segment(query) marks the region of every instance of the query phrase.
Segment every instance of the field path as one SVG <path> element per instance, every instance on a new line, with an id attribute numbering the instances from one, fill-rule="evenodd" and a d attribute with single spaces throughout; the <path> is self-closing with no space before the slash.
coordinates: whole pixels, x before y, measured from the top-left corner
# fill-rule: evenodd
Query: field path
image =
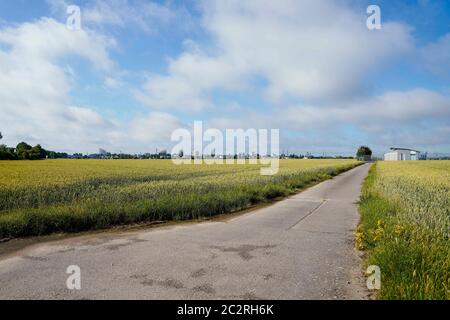
<path id="1" fill-rule="evenodd" d="M 226 220 L 194 224 L 190 223 L 114 234 L 97 234 L 66 239 L 32 246 L 0 259 L 0 299 L 29 298 L 44 299 L 259 299 L 363 299 L 367 297 L 360 274 L 360 260 L 353 246 L 353 231 L 359 219 L 356 204 L 359 198 L 361 185 L 371 165 L 365 164 L 315 186 L 299 194 L 269 206 Z M 69 265 L 78 265 L 81 270 L 81 290 L 69 291 L 66 286 L 66 270 Z"/>

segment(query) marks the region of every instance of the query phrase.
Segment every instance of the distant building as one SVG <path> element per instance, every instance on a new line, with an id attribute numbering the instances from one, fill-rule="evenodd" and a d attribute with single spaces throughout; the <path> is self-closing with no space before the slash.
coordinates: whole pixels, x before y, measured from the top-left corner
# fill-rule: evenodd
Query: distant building
<path id="1" fill-rule="evenodd" d="M 413 160 L 419 160 L 420 155 L 420 151 L 414 150 L 413 149 L 401 148 L 399 148 L 393 147 L 389 149 L 392 150 L 384 154 L 384 160 L 387 161 L 394 161 Z"/>

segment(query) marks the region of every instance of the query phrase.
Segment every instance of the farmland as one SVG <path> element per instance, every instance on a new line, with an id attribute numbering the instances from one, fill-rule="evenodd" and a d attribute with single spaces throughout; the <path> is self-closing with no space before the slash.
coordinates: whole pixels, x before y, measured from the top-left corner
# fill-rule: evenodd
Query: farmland
<path id="1" fill-rule="evenodd" d="M 177 166 L 168 160 L 46 160 L 37 162 L 25 161 L 0 161 L 0 238 L 11 238 L 60 232 L 70 232 L 106 228 L 111 226 L 143 222 L 200 219 L 248 208 L 258 203 L 266 202 L 278 197 L 285 196 L 314 183 L 330 178 L 359 164 L 355 160 L 281 160 L 279 174 L 272 176 L 260 176 L 260 165 L 187 165 Z"/>
<path id="2" fill-rule="evenodd" d="M 361 224 L 358 228 L 356 238 L 358 248 L 367 251 L 367 265 L 378 265 L 381 270 L 381 289 L 377 297 L 384 299 L 450 299 L 450 161 L 420 161 L 402 162 L 378 162 L 371 170 L 363 188 L 362 202 L 360 206 L 361 216 Z"/>

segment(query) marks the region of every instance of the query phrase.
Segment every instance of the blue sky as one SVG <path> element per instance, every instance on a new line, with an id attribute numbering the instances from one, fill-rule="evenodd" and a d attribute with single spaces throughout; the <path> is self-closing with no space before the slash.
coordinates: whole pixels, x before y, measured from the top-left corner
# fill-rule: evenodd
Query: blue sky
<path id="1" fill-rule="evenodd" d="M 279 128 L 281 132 L 281 148 L 294 152 L 322 154 L 352 154 L 359 144 L 369 144 L 379 155 L 391 146 L 409 147 L 430 152 L 450 152 L 450 1 L 441 0 L 392 0 L 380 1 L 332 0 L 164 1 L 118 0 L 103 1 L 95 0 L 78 1 L 60 0 L 35 1 L 21 0 L 0 0 L 0 103 L 2 142 L 13 146 L 23 140 L 52 149 L 71 152 L 94 152 L 100 148 L 116 152 L 145 152 L 171 147 L 170 135 L 177 128 L 189 128 L 195 120 L 204 120 L 205 126 L 219 129 L 252 128 Z M 381 8 L 382 30 L 368 30 L 366 7 L 373 3 Z M 69 30 L 66 25 L 68 5 L 78 5 L 81 10 L 81 30 Z"/>

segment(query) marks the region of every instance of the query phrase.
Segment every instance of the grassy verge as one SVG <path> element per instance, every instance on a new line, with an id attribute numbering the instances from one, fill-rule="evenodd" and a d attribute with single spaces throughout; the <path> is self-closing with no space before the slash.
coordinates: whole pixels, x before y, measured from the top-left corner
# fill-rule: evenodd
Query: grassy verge
<path id="1" fill-rule="evenodd" d="M 402 174 L 396 172 L 396 177 L 390 176 L 396 170 L 403 172 L 398 168 L 387 168 L 391 164 L 377 163 L 370 171 L 364 183 L 360 205 L 361 221 L 356 234 L 356 245 L 359 250 L 366 250 L 366 265 L 378 265 L 381 270 L 381 289 L 376 296 L 380 299 L 450 299 L 450 246 L 448 225 L 449 219 L 448 201 L 449 189 L 447 185 L 448 181 L 441 184 L 426 184 L 422 181 L 408 179 L 415 173 L 411 164 Z M 379 166 L 383 166 L 384 171 L 380 172 Z M 442 201 L 436 205 L 437 198 Z M 427 166 L 419 169 L 428 170 Z"/>
<path id="2" fill-rule="evenodd" d="M 246 209 L 256 204 L 271 201 L 276 198 L 287 196 L 309 185 L 323 181 L 360 164 L 356 162 L 337 162 L 332 164 L 317 162 L 318 166 L 304 169 L 303 164 L 311 166 L 311 162 L 287 162 L 280 175 L 269 177 L 260 176 L 258 167 L 250 167 L 246 170 L 237 170 L 218 167 L 206 175 L 201 172 L 173 173 L 173 179 L 167 179 L 166 175 L 172 171 L 172 167 L 162 163 L 153 166 L 167 166 L 167 168 L 151 167 L 150 172 L 160 168 L 165 179 L 150 177 L 143 180 L 141 174 L 134 177 L 116 179 L 114 175 L 109 180 L 105 179 L 99 182 L 90 178 L 74 184 L 52 185 L 48 183 L 24 188 L 7 186 L 0 190 L 2 200 L 0 214 L 0 239 L 51 234 L 57 232 L 76 232 L 106 228 L 112 226 L 144 222 L 198 219 Z M 180 169 L 178 170 L 194 170 L 195 168 Z M 121 167 L 121 174 L 127 174 Z"/>

